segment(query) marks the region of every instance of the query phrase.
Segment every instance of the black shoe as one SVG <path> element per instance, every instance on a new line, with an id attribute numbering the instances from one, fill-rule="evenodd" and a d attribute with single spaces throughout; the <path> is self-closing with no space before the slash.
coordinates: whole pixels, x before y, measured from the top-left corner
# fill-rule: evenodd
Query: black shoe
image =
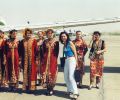
<path id="1" fill-rule="evenodd" d="M 13 92 L 17 92 L 17 88 L 13 88 Z"/>
<path id="2" fill-rule="evenodd" d="M 74 94 L 72 92 L 69 92 L 65 93 L 65 95 L 69 95 Z"/>
<path id="3" fill-rule="evenodd" d="M 82 86 L 84 85 L 80 84 L 79 83 L 78 88 L 82 89 L 84 87 Z"/>
<path id="4" fill-rule="evenodd" d="M 52 91 L 49 92 L 51 97 L 53 95 L 53 91 Z"/>
<path id="5" fill-rule="evenodd" d="M 53 91 L 47 91 L 46 94 L 48 96 L 52 96 L 53 95 Z"/>

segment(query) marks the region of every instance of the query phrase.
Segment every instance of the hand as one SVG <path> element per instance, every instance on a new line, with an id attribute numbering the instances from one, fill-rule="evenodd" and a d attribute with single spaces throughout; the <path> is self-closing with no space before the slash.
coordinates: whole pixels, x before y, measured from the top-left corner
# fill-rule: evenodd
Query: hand
<path id="1" fill-rule="evenodd" d="M 21 65 L 21 61 L 19 61 L 19 65 Z"/>
<path id="2" fill-rule="evenodd" d="M 76 62 L 76 67 L 78 67 L 78 62 Z"/>
<path id="3" fill-rule="evenodd" d="M 81 67 L 76 67 L 76 70 L 79 70 L 80 68 Z"/>
<path id="4" fill-rule="evenodd" d="M 6 65 L 6 60 L 4 60 L 3 64 Z"/>
<path id="5" fill-rule="evenodd" d="M 100 51 L 95 52 L 98 54 L 103 53 Z"/>
<path id="6" fill-rule="evenodd" d="M 36 64 L 38 65 L 38 60 L 36 60 Z"/>

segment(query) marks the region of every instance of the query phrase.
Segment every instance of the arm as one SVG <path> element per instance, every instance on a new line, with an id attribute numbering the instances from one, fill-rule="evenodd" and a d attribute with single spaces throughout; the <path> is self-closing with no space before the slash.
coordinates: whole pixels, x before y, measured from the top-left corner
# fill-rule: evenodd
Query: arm
<path id="1" fill-rule="evenodd" d="M 42 46 L 41 44 L 40 53 L 40 58 L 43 58 L 40 60 L 44 59 L 44 55 L 46 52 L 46 45 L 45 41 L 47 40 L 44 40 Z"/>
<path id="2" fill-rule="evenodd" d="M 103 41 L 103 44 L 101 45 L 103 45 L 101 50 L 97 51 L 97 54 L 100 54 L 106 52 L 106 48 L 105 41 Z"/>
<path id="3" fill-rule="evenodd" d="M 87 45 L 85 41 L 83 41 L 84 43 L 84 56 L 85 56 L 88 50 L 88 49 Z"/>
<path id="4" fill-rule="evenodd" d="M 5 66 L 6 62 L 6 54 L 5 49 L 6 41 L 4 41 L 3 52 L 3 57 L 4 61 L 3 63 Z"/>
<path id="5" fill-rule="evenodd" d="M 86 46 L 89 48 L 93 47 L 92 46 L 93 40 L 90 40 L 89 44 Z"/>
<path id="6" fill-rule="evenodd" d="M 93 35 L 88 46 L 88 48 L 91 48 L 94 40 L 95 40 L 95 39 L 94 35 Z"/>
<path id="7" fill-rule="evenodd" d="M 35 38 L 34 40 L 34 44 L 33 42 L 34 46 L 34 50 L 35 56 L 34 54 L 35 60 L 36 61 L 38 56 L 37 47 L 37 42 Z"/>
<path id="8" fill-rule="evenodd" d="M 59 51 L 59 42 L 57 41 L 56 40 L 55 48 L 54 52 L 55 50 L 56 57 L 58 57 Z"/>

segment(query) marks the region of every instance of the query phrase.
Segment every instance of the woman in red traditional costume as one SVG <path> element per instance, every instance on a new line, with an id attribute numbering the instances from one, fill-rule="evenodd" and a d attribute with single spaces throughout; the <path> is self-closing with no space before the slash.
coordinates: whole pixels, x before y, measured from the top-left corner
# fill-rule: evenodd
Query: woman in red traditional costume
<path id="1" fill-rule="evenodd" d="M 4 36 L 4 32 L 0 30 L 0 88 L 3 87 L 4 87 L 6 83 L 5 82 L 5 62 L 6 64 L 5 54 L 4 49 L 5 51 L 5 43 Z M 0 90 L 1 90 L 2 89 L 0 89 Z"/>
<path id="2" fill-rule="evenodd" d="M 10 91 L 14 91 L 18 88 L 19 74 L 19 51 L 18 53 L 19 42 L 16 38 L 17 31 L 15 30 L 11 30 L 9 33 L 9 38 L 10 39 L 6 40 L 5 48 L 6 60 L 6 79 L 10 88 Z"/>
<path id="3" fill-rule="evenodd" d="M 57 61 L 59 50 L 59 43 L 54 36 L 54 31 L 52 29 L 48 29 L 46 32 L 47 38 L 49 39 L 46 39 L 43 43 L 42 47 L 43 53 L 42 52 L 43 56 L 42 63 L 40 73 L 41 71 L 41 83 L 43 86 L 44 87 L 48 88 L 47 89 L 47 95 L 52 95 L 53 93 L 53 89 L 55 85 L 57 76 L 58 68 Z"/>
<path id="4" fill-rule="evenodd" d="M 103 74 L 104 59 L 104 52 L 106 52 L 106 50 L 105 41 L 101 39 L 100 40 L 101 33 L 99 31 L 95 31 L 93 34 L 92 40 L 91 41 L 89 45 L 91 48 L 89 56 L 90 60 L 90 85 L 88 89 L 90 90 L 93 86 L 93 84 L 96 77 L 96 88 L 99 89 L 99 85 L 101 78 Z"/>
<path id="5" fill-rule="evenodd" d="M 83 39 L 82 36 L 82 32 L 81 31 L 77 31 L 76 34 L 76 38 L 77 39 L 73 40 L 73 42 L 75 45 L 77 53 L 78 61 L 78 67 L 76 69 L 75 77 L 77 84 L 78 87 L 81 88 L 82 88 L 82 82 L 83 76 L 85 72 L 84 71 L 84 66 L 85 68 L 84 63 L 84 57 L 88 50 L 87 45 Z"/>
<path id="6" fill-rule="evenodd" d="M 37 66 L 37 76 L 39 77 L 38 82 L 40 85 L 41 81 L 40 70 L 41 66 L 42 52 L 42 46 L 44 39 L 44 32 L 42 31 L 38 31 L 37 33 L 38 37 L 37 42 L 37 62 L 36 60 Z"/>
<path id="7" fill-rule="evenodd" d="M 36 40 L 32 37 L 33 34 L 31 29 L 27 28 L 24 30 L 24 38 L 20 43 L 20 55 L 22 63 L 23 71 L 23 90 L 28 90 L 30 92 L 34 90 L 36 90 L 36 81 L 37 77 L 36 66 L 36 54 L 37 44 Z"/>

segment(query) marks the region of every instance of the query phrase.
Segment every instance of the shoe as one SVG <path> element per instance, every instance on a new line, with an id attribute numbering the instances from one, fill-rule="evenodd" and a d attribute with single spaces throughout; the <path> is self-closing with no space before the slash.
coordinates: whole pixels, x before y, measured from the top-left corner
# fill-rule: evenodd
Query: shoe
<path id="1" fill-rule="evenodd" d="M 53 91 L 51 91 L 49 93 L 51 97 L 53 95 Z"/>
<path id="2" fill-rule="evenodd" d="M 13 92 L 16 92 L 17 90 L 17 88 L 13 88 Z"/>
<path id="3" fill-rule="evenodd" d="M 80 84 L 76 86 L 81 89 L 83 88 L 83 87 L 81 83 L 78 83 Z"/>
<path id="4" fill-rule="evenodd" d="M 65 93 L 65 95 L 69 95 L 74 94 L 72 92 L 69 92 Z"/>
<path id="5" fill-rule="evenodd" d="M 99 84 L 96 84 L 96 88 L 99 89 Z"/>
<path id="6" fill-rule="evenodd" d="M 50 95 L 48 90 L 45 94 L 47 95 L 45 96 L 49 96 Z"/>
<path id="7" fill-rule="evenodd" d="M 76 100 L 79 96 L 79 94 L 71 94 L 70 97 L 71 98 Z"/>
<path id="8" fill-rule="evenodd" d="M 93 87 L 91 84 L 88 88 L 88 90 L 91 90 Z"/>
<path id="9" fill-rule="evenodd" d="M 47 91 L 46 94 L 46 96 L 52 96 L 53 95 L 53 91 Z"/>

